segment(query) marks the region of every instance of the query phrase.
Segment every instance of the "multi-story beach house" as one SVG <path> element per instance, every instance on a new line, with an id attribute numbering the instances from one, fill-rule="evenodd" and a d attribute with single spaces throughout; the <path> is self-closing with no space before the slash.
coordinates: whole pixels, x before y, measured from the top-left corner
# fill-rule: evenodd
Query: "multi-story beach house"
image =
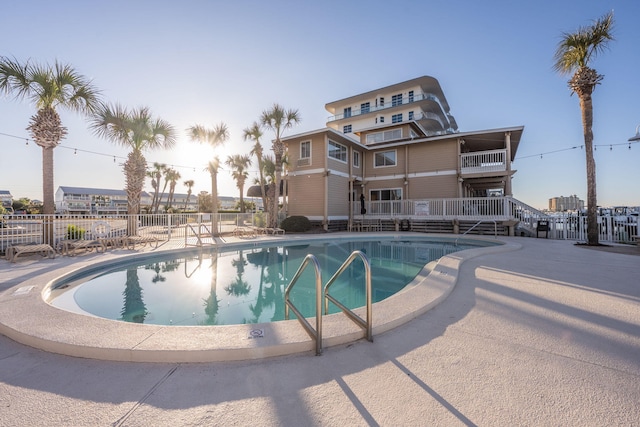
<path id="1" fill-rule="evenodd" d="M 285 177 L 288 197 L 284 205 L 288 216 L 303 215 L 329 229 L 352 228 L 375 218 L 380 229 L 417 229 L 436 220 L 445 221 L 456 232 L 460 221 L 499 220 L 506 228 L 514 225 L 513 212 L 521 208 L 513 205 L 512 190 L 513 162 L 524 128 L 520 126 L 465 132 L 460 132 L 438 81 L 434 77 L 425 76 L 328 103 L 325 107 L 330 115 L 325 128 L 282 138 L 288 150 L 289 166 Z"/>
<path id="2" fill-rule="evenodd" d="M 127 193 L 122 190 L 61 186 L 56 191 L 55 198 L 56 212 L 60 213 L 78 215 L 114 215 L 127 213 Z M 150 206 L 152 198 L 147 192 L 141 192 L 141 206 Z"/>

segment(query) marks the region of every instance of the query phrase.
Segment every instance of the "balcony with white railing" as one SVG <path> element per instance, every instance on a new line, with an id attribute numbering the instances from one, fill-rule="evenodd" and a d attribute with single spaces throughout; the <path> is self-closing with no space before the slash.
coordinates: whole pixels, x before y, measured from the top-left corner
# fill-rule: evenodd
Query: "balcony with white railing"
<path id="1" fill-rule="evenodd" d="M 469 174 L 491 172 L 502 172 L 507 170 L 507 153 L 506 149 L 501 149 L 499 150 L 495 150 L 476 152 L 465 153 L 461 154 L 461 171 L 462 175 Z"/>
<path id="2" fill-rule="evenodd" d="M 417 93 L 412 96 L 405 97 L 399 102 L 385 102 L 384 104 L 376 106 L 372 105 L 362 109 L 353 109 L 346 115 L 343 113 L 328 117 L 327 122 L 331 122 L 343 119 L 388 109 L 423 101 L 432 101 L 437 104 L 445 117 L 447 116 L 439 98 L 435 95 L 430 93 Z"/>

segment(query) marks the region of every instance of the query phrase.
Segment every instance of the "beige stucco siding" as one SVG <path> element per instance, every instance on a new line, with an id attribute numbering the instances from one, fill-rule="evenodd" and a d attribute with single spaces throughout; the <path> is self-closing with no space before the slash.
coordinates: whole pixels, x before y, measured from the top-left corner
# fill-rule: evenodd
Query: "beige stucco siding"
<path id="1" fill-rule="evenodd" d="M 455 141 L 449 140 L 447 141 L 440 141 L 409 145 L 408 162 L 409 167 L 408 169 L 409 173 L 417 173 L 430 171 L 457 170 L 457 149 Z"/>
<path id="2" fill-rule="evenodd" d="M 288 152 L 290 163 L 289 170 L 302 170 L 322 168 L 325 167 L 325 158 L 326 158 L 324 146 L 324 135 L 320 134 L 306 137 L 298 138 L 288 141 Z M 300 144 L 305 141 L 311 141 L 311 158 L 309 162 L 299 162 L 300 158 Z"/>
<path id="3" fill-rule="evenodd" d="M 348 204 L 349 182 L 348 178 L 334 175 L 330 175 L 328 178 L 328 190 L 329 188 L 328 196 L 328 216 L 343 216 L 348 215 Z"/>
<path id="4" fill-rule="evenodd" d="M 289 176 L 289 204 L 288 213 L 291 217 L 293 215 L 314 216 L 322 215 L 324 211 L 324 177 L 320 174 L 312 174 L 308 175 Z"/>
<path id="5" fill-rule="evenodd" d="M 458 197 L 457 189 L 458 189 L 457 175 L 446 175 L 444 176 L 436 176 L 413 178 L 409 180 L 408 198 L 405 194 L 405 198 L 415 199 L 436 198 L 453 198 Z"/>

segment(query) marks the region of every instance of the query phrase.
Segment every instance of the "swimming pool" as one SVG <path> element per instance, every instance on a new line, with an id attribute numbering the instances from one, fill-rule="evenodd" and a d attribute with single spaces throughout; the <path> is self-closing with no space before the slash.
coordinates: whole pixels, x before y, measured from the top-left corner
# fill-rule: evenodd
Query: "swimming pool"
<path id="1" fill-rule="evenodd" d="M 284 319 L 284 290 L 305 256 L 310 253 L 316 255 L 322 268 L 324 284 L 354 250 L 361 250 L 370 259 L 372 271 L 373 302 L 381 301 L 403 289 L 430 262 L 450 253 L 479 246 L 477 242 L 455 245 L 449 240 L 431 240 L 395 237 L 389 238 L 297 242 L 263 246 L 247 245 L 228 249 L 190 250 L 140 261 L 119 262 L 112 267 L 98 273 L 72 275 L 57 283 L 48 300 L 53 306 L 74 312 L 120 321 L 160 325 L 223 325 L 272 322 Z M 363 264 L 356 260 L 332 287 L 332 294 L 351 309 L 365 305 Z M 308 269 L 290 294 L 294 303 L 307 318 L 315 314 L 315 291 L 313 273 Z M 330 304 L 331 312 L 337 312 L 338 308 Z"/>

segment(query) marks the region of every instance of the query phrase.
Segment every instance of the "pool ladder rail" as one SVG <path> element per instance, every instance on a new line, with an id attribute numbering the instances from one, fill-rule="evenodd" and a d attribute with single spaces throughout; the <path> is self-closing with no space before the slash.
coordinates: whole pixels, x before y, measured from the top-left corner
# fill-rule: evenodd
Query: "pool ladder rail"
<path id="1" fill-rule="evenodd" d="M 190 246 L 196 246 L 201 247 L 206 243 L 203 241 L 203 237 L 209 240 L 211 240 L 211 244 L 215 244 L 214 236 L 211 230 L 208 225 L 201 223 L 196 224 L 186 224 L 185 231 L 185 247 Z M 190 234 L 189 231 L 196 237 L 196 243 L 194 244 L 189 241 Z M 202 230 L 204 227 L 204 233 Z"/>
<path id="2" fill-rule="evenodd" d="M 322 276 L 319 263 L 316 257 L 312 253 L 306 256 L 287 287 L 284 294 L 285 304 L 285 319 L 289 320 L 289 310 L 292 310 L 305 330 L 316 343 L 316 355 L 322 355 L 322 301 L 324 296 L 324 315 L 328 314 L 329 305 L 330 301 L 343 311 L 352 321 L 365 330 L 365 334 L 368 341 L 373 342 L 372 327 L 372 303 L 371 280 L 371 270 L 370 261 L 363 252 L 355 250 L 347 259 L 322 288 Z M 366 306 L 366 319 L 361 318 L 331 295 L 329 291 L 330 287 L 352 262 L 360 258 L 365 268 Z M 315 275 L 316 301 L 316 322 L 315 329 L 290 300 L 289 294 L 303 272 L 309 266 L 313 266 Z"/>

